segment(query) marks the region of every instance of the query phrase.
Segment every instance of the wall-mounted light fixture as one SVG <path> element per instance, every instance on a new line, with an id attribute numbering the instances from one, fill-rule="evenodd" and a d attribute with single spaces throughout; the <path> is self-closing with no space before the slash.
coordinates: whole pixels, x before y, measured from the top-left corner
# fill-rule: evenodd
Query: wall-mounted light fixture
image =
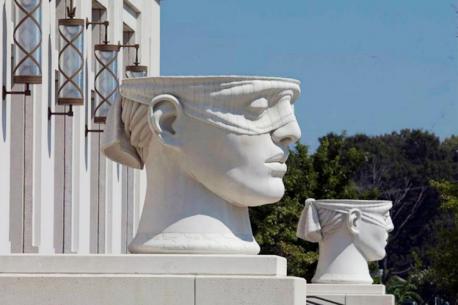
<path id="1" fill-rule="evenodd" d="M 13 70 L 13 79 L 14 83 L 31 84 L 41 84 L 42 80 L 41 59 L 41 43 L 42 39 L 41 22 L 41 0 L 14 0 L 15 6 L 15 26 L 13 34 L 14 46 L 14 54 L 15 64 Z"/>
<path id="2" fill-rule="evenodd" d="M 117 74 L 118 66 L 118 53 L 120 49 L 120 45 L 106 44 L 99 44 L 95 46 L 96 72 L 94 89 L 96 93 L 95 106 L 93 113 L 94 123 L 105 123 L 107 115 L 111 105 L 115 102 L 118 96 L 119 83 Z"/>
<path id="3" fill-rule="evenodd" d="M 138 58 L 139 47 L 139 43 L 134 45 L 123 45 L 129 47 L 134 47 L 135 49 L 135 62 L 131 65 L 126 66 L 126 74 L 125 74 L 127 78 L 131 78 L 146 77 L 148 71 L 147 66 L 140 65 Z"/>
<path id="4" fill-rule="evenodd" d="M 74 113 L 72 107 L 75 105 L 84 105 L 84 99 L 83 89 L 84 81 L 84 29 L 85 19 L 75 19 L 76 8 L 73 4 L 73 0 L 69 0 L 69 4 L 66 8 L 68 18 L 58 20 L 59 42 L 59 46 L 58 65 L 59 73 L 56 72 L 56 78 L 58 75 L 57 105 L 69 105 L 69 110 L 66 112 L 52 112 L 50 107 L 48 107 L 48 121 L 54 115 L 63 115 L 72 117 Z"/>
<path id="5" fill-rule="evenodd" d="M 102 44 L 96 44 L 94 47 L 94 53 L 96 61 L 94 90 L 95 92 L 95 100 L 92 106 L 93 119 L 95 123 L 105 123 L 108 112 L 111 105 L 117 99 L 119 84 L 117 73 L 118 65 L 118 53 L 120 49 L 119 44 L 109 44 L 108 37 L 108 29 L 109 23 L 108 21 L 100 22 L 91 22 L 86 19 L 86 28 L 90 25 L 105 25 L 105 38 Z"/>
<path id="6" fill-rule="evenodd" d="M 84 96 L 83 92 L 84 80 L 84 29 L 85 19 L 75 19 L 76 7 L 72 6 L 74 1 L 70 0 L 67 10 L 67 14 L 68 18 L 64 19 L 59 19 L 58 24 L 58 28 L 60 40 L 59 57 L 58 65 L 61 76 L 59 80 L 58 98 L 57 103 L 60 105 L 84 105 Z"/>
<path id="7" fill-rule="evenodd" d="M 41 84 L 42 80 L 41 59 L 41 44 L 42 40 L 41 21 L 41 0 L 14 0 L 15 22 L 13 37 L 14 44 L 13 55 L 14 60 L 12 74 L 13 84 L 25 84 L 24 91 L 8 91 L 4 85 L 2 88 L 2 98 L 5 99 L 7 95 L 22 95 L 31 96 L 30 84 Z"/>

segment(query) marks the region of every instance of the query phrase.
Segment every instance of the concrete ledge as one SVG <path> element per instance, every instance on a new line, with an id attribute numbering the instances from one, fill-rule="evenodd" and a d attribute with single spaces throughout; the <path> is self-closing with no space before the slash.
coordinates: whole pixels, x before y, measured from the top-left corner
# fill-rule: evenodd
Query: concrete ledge
<path id="1" fill-rule="evenodd" d="M 20 254 L 0 256 L 0 273 L 31 274 L 38 274 L 42 273 L 53 274 L 141 274 L 164 275 L 232 275 L 255 276 L 286 276 L 286 259 L 278 256 L 248 255 L 125 255 L 53 255 Z"/>

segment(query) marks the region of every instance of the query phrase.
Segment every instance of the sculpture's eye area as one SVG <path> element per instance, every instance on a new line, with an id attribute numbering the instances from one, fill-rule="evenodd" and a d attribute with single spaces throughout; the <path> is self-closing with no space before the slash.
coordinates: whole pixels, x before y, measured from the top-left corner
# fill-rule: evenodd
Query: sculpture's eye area
<path id="1" fill-rule="evenodd" d="M 249 107 L 249 111 L 252 115 L 259 116 L 268 108 L 269 104 L 268 100 L 265 98 L 258 98 L 250 103 Z"/>
<path id="2" fill-rule="evenodd" d="M 390 215 L 391 214 L 387 213 L 384 215 L 384 218 L 385 222 L 388 222 Z"/>

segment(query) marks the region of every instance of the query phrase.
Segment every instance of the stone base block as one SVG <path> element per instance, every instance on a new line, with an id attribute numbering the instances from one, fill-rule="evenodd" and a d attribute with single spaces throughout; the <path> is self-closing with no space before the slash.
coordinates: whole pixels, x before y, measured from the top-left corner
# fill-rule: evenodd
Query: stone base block
<path id="1" fill-rule="evenodd" d="M 5 305 L 121 305 L 194 305 L 194 291 L 195 281 L 192 276 L 163 276 L 131 275 L 53 275 L 49 274 L 33 275 L 0 275 L 0 304 Z"/>
<path id="2" fill-rule="evenodd" d="M 271 256 L 243 256 L 157 255 L 93 256 L 50 256 L 30 255 L 0 256 L 0 305 L 177 305 L 306 305 L 306 284 L 304 279 L 285 276 L 286 264 L 283 258 Z"/>
<path id="3" fill-rule="evenodd" d="M 2 274 L 0 278 L 0 305 L 141 305 L 306 305 L 305 281 L 299 278 L 287 277 L 269 277 L 237 276 L 229 277 L 193 276 L 115 275 L 82 275 L 22 274 L 18 275 L 10 274 Z"/>
<path id="4" fill-rule="evenodd" d="M 302 305 L 306 305 L 306 284 L 304 279 L 292 277 L 222 277 L 198 276 L 196 279 L 196 305 L 284 305 L 289 304 Z"/>
<path id="5" fill-rule="evenodd" d="M 385 286 L 381 285 L 360 285 L 338 284 L 307 284 L 307 304 L 312 305 L 394 305 L 395 301 L 394 296 L 385 294 Z"/>

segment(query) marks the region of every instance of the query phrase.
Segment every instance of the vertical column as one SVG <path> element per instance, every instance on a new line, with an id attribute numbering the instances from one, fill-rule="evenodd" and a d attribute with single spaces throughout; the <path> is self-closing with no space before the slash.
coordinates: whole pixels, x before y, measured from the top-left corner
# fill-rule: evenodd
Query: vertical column
<path id="1" fill-rule="evenodd" d="M 126 182 L 127 195 L 126 202 L 127 200 L 126 217 L 126 242 L 124 254 L 128 252 L 127 248 L 129 244 L 132 240 L 134 236 L 134 170 L 130 168 L 127 171 L 127 184 Z"/>
<path id="2" fill-rule="evenodd" d="M 79 168 L 78 177 L 74 177 L 79 181 L 78 185 L 79 215 L 79 253 L 90 253 L 91 243 L 91 229 L 91 190 L 92 186 L 91 181 L 91 163 L 88 155 L 90 150 L 90 142 L 84 133 L 84 127 L 88 121 L 88 117 L 86 112 L 90 108 L 78 107 L 74 120 L 74 133 L 75 141 L 79 142 L 79 147 L 74 147 L 79 151 L 74 154 L 78 154 L 78 158 L 75 158 L 75 166 Z M 77 15 L 81 18 L 90 18 L 90 10 L 92 5 L 92 1 L 77 0 L 75 3 L 77 7 Z M 90 46 L 87 39 L 85 34 L 85 46 Z M 82 89 L 86 92 L 88 92 L 87 88 Z M 89 30 L 86 34 L 91 32 Z"/>
<path id="3" fill-rule="evenodd" d="M 108 206 L 107 208 L 107 203 L 109 199 L 107 195 L 110 189 L 107 191 L 108 180 L 106 170 L 106 159 L 100 151 L 100 146 L 101 142 L 100 135 L 96 135 L 97 145 L 96 147 L 97 151 L 98 163 L 99 165 L 97 169 L 98 170 L 97 175 L 98 179 L 97 183 L 99 188 L 98 199 L 98 225 L 99 229 L 98 233 L 99 253 L 108 253 L 106 243 L 107 245 L 107 223 L 109 220 L 107 214 Z"/>
<path id="4" fill-rule="evenodd" d="M 24 237 L 24 253 L 34 253 L 38 252 L 37 245 L 38 247 L 36 236 L 38 227 L 36 225 L 38 219 L 33 215 L 39 208 L 39 202 L 34 201 L 34 178 L 34 163 L 35 159 L 34 152 L 35 141 L 34 136 L 34 103 L 38 103 L 38 95 L 41 89 L 41 85 L 34 85 L 32 88 L 32 96 L 24 98 L 24 157 L 23 161 L 24 167 L 24 219 L 23 227 Z"/>
<path id="5" fill-rule="evenodd" d="M 52 122 L 54 118 L 47 120 L 48 107 L 54 102 L 54 77 L 53 59 L 56 52 L 53 46 L 55 45 L 55 37 L 51 34 L 55 29 L 54 25 L 55 15 L 55 7 L 54 3 L 47 1 L 42 2 L 43 19 L 42 26 L 42 33 L 43 37 L 42 42 L 42 67 L 43 83 L 40 91 L 37 90 L 37 102 L 33 104 L 35 105 L 34 138 L 34 190 L 33 194 L 34 200 L 34 242 L 39 248 L 40 253 L 50 254 L 55 252 L 54 241 L 54 171 L 47 171 L 54 165 L 54 156 L 52 153 Z"/>
<path id="6" fill-rule="evenodd" d="M 66 127 L 66 118 L 63 116 L 54 116 L 52 119 L 51 134 L 52 142 L 51 153 L 54 157 L 53 167 L 54 181 L 54 245 L 56 253 L 64 253 L 65 226 L 64 225 L 65 210 L 64 206 L 65 198 L 66 181 L 65 171 L 66 149 L 65 143 Z M 54 13 L 55 17 L 52 22 L 56 23 L 52 32 L 52 38 L 54 42 L 53 49 L 54 54 L 57 54 L 59 46 L 57 42 L 58 34 L 56 30 L 57 26 L 57 19 L 65 17 L 65 0 L 57 0 L 51 3 L 54 7 Z M 59 76 L 56 71 L 58 68 L 58 64 L 57 59 L 54 59 L 52 65 L 54 72 L 52 80 L 53 84 L 54 92 L 52 92 L 53 99 L 51 106 L 53 107 L 54 111 L 65 112 L 67 107 L 57 105 L 55 102 L 57 94 L 55 90 L 58 86 Z"/>
<path id="7" fill-rule="evenodd" d="M 133 238 L 133 192 L 132 188 L 133 184 L 133 170 L 123 166 L 122 183 L 123 192 L 122 197 L 122 209 L 121 232 L 121 253 L 128 253 L 127 246 Z M 131 48 L 125 48 L 122 50 L 123 62 L 123 68 L 121 76 L 122 80 L 125 76 L 125 67 L 128 65 L 132 65 L 135 60 L 135 49 Z M 123 25 L 123 44 L 137 44 L 135 32 Z"/>
<path id="8" fill-rule="evenodd" d="M 63 117 L 64 123 L 64 193 L 63 210 L 64 244 L 64 253 L 74 253 L 76 245 L 74 243 L 74 233 L 72 224 L 73 216 L 73 205 L 72 201 L 73 185 L 72 181 L 73 173 L 72 175 L 73 165 L 72 167 L 73 159 L 73 152 L 72 148 L 73 138 L 73 129 L 72 118 L 65 116 Z M 65 110 L 68 110 L 68 107 L 65 107 Z"/>
<path id="9" fill-rule="evenodd" d="M 108 253 L 121 253 L 122 245 L 121 235 L 122 227 L 122 174 L 125 169 L 118 164 L 109 160 L 106 160 L 106 169 L 107 179 L 106 198 L 107 220 L 106 225 L 107 239 L 106 244 Z M 123 25 L 122 18 L 118 18 L 123 15 L 123 0 L 115 0 L 109 2 L 108 11 L 107 11 L 110 23 L 110 29 L 109 38 L 112 43 L 120 42 L 123 38 Z M 118 57 L 118 75 L 121 79 L 123 65 L 122 60 L 122 52 L 119 52 Z M 105 158 L 103 155 L 101 158 Z"/>
<path id="10" fill-rule="evenodd" d="M 160 76 L 160 5 L 158 1 L 143 1 L 144 7 L 140 16 L 141 23 L 140 32 L 140 36 L 141 38 L 140 43 L 142 47 L 141 50 L 141 59 L 145 64 L 149 66 L 149 75 L 156 76 Z"/>
<path id="11" fill-rule="evenodd" d="M 120 248 L 121 253 L 126 253 L 127 251 L 128 228 L 129 220 L 129 214 L 128 207 L 129 209 L 128 200 L 128 175 L 129 169 L 125 167 L 123 171 L 122 172 L 122 203 L 121 216 L 122 214 L 121 221 L 121 233 L 120 231 L 121 237 L 120 235 L 121 241 L 121 250 Z"/>
<path id="12" fill-rule="evenodd" d="M 10 238 L 12 250 L 13 253 L 22 253 L 24 250 L 24 140 L 25 128 L 24 124 L 25 106 L 25 98 L 22 96 L 17 96 L 16 95 L 8 97 L 11 106 L 10 137 L 10 163 L 9 180 L 13 183 L 10 183 L 10 212 L 9 216 L 10 220 Z M 14 86 L 15 90 L 20 90 L 19 86 Z"/>
<path id="13" fill-rule="evenodd" d="M 105 159 L 100 151 L 100 143 L 101 145 L 100 133 L 88 133 L 88 139 L 90 146 L 90 172 L 91 196 L 90 200 L 91 204 L 91 252 L 98 253 L 105 253 L 106 249 L 105 245 L 106 241 L 105 234 L 106 230 L 105 185 L 106 176 L 105 167 Z M 90 95 L 90 105 L 88 108 L 88 126 L 92 129 L 99 129 L 103 130 L 103 124 L 93 124 L 93 115 L 92 110 L 95 109 L 94 90 L 95 65 L 94 54 L 94 45 L 102 42 L 104 34 L 104 29 L 100 26 L 94 26 L 88 33 L 88 43 L 87 54 L 89 70 L 88 79 L 88 83 Z M 104 21 L 107 17 L 106 9 L 92 7 L 92 2 L 87 11 L 92 21 Z"/>

